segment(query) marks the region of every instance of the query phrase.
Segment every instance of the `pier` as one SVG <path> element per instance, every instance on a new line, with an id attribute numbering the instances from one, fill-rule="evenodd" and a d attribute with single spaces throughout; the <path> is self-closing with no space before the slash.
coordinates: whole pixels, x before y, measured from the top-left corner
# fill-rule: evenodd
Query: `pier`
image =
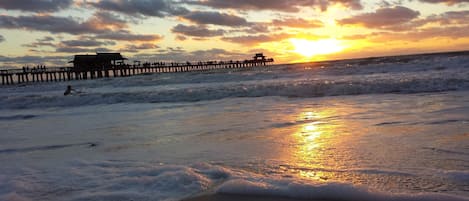
<path id="1" fill-rule="evenodd" d="M 177 73 L 182 72 L 205 71 L 220 69 L 229 69 L 248 68 L 268 65 L 275 61 L 271 58 L 266 58 L 262 53 L 254 55 L 253 59 L 240 61 L 213 61 L 176 63 L 160 62 L 147 62 L 143 63 L 139 61 L 135 61 L 132 65 L 124 63 L 125 58 L 109 58 L 104 61 L 101 59 L 97 63 L 95 58 L 91 63 L 89 58 L 79 57 L 82 56 L 88 57 L 90 55 L 75 55 L 74 67 L 60 67 L 46 68 L 45 66 L 25 67 L 16 69 L 0 70 L 2 85 L 10 85 L 28 83 L 53 82 L 94 79 L 114 77 L 122 77 L 145 74 L 158 73 Z M 105 53 L 107 57 L 111 54 Z M 111 57 L 116 55 L 113 52 Z"/>

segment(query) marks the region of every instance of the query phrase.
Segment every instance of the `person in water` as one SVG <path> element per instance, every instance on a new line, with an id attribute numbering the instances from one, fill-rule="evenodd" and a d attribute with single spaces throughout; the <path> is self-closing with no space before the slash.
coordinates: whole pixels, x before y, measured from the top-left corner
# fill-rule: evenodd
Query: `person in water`
<path id="1" fill-rule="evenodd" d="M 72 92 L 76 92 L 76 90 L 72 89 L 71 85 L 68 85 L 66 91 L 64 92 L 64 96 L 66 96 L 72 94 Z"/>

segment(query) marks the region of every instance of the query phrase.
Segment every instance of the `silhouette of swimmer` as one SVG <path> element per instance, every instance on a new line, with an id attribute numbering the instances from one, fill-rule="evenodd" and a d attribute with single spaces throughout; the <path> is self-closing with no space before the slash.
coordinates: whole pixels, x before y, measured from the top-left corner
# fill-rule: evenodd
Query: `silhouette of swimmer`
<path id="1" fill-rule="evenodd" d="M 78 92 L 76 90 L 72 89 L 71 85 L 68 85 L 66 91 L 64 92 L 64 96 L 71 95 L 73 91 L 74 92 Z"/>

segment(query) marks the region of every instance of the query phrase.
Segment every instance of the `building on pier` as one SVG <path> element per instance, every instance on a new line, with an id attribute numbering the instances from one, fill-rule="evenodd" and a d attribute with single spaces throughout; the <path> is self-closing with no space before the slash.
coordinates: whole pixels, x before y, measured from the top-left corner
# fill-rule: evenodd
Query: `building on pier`
<path id="1" fill-rule="evenodd" d="M 265 57 L 263 53 L 256 53 L 254 57 L 253 58 L 254 61 L 265 61 L 266 59 L 266 55 Z"/>
<path id="2" fill-rule="evenodd" d="M 73 70 L 81 72 L 95 70 L 101 70 L 112 69 L 114 66 L 122 64 L 128 58 L 124 58 L 120 53 L 98 53 L 95 55 L 76 55 L 74 56 L 74 60 L 69 62 L 74 64 L 73 66 Z"/>

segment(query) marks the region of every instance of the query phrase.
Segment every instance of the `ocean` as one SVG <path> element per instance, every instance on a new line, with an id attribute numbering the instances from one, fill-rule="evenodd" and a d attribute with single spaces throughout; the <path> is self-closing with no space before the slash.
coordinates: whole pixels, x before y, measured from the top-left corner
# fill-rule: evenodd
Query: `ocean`
<path id="1" fill-rule="evenodd" d="M 143 200 L 174 201 L 204 195 L 239 195 L 318 200 L 469 200 L 469 54 L 437 54 L 312 63 L 281 65 L 243 69 L 229 69 L 199 72 L 151 74 L 129 77 L 0 87 L 0 200 L 10 201 L 39 200 L 79 201 L 83 200 L 138 201 Z M 79 92 L 69 96 L 62 95 L 68 84 Z"/>

